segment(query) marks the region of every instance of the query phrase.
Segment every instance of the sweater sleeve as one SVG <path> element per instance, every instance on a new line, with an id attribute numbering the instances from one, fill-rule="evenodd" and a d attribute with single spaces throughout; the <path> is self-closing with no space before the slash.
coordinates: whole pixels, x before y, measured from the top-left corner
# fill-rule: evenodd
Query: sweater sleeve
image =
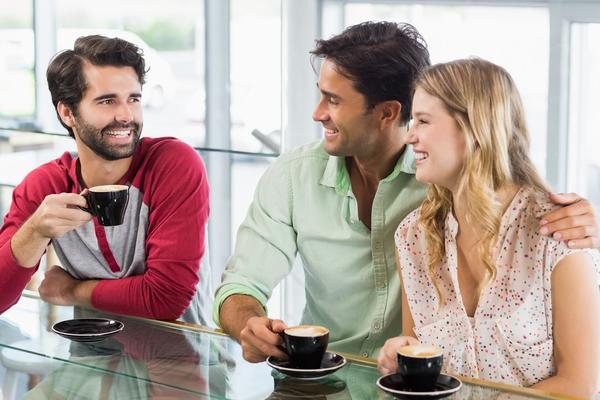
<path id="1" fill-rule="evenodd" d="M 57 160 L 40 167 L 29 173 L 23 181 L 13 190 L 11 205 L 0 230 L 0 314 L 5 311 L 17 302 L 24 288 L 38 268 L 39 264 L 31 268 L 27 268 L 18 264 L 12 251 L 11 244 L 12 237 L 34 212 L 48 194 L 55 193 L 60 193 L 68 190 L 67 177 L 61 164 L 65 161 Z M 68 154 L 65 154 L 64 159 L 68 159 Z"/>
<path id="2" fill-rule="evenodd" d="M 144 173 L 143 182 L 144 202 L 149 208 L 148 230 L 145 244 L 146 256 L 146 268 L 143 274 L 120 279 L 100 281 L 93 291 L 91 300 L 94 307 L 106 311 L 157 319 L 173 320 L 180 317 L 192 300 L 199 279 L 198 274 L 201 259 L 204 253 L 205 231 L 209 213 L 209 190 L 205 168 L 198 154 L 190 146 L 175 140 L 170 140 L 150 155 Z"/>

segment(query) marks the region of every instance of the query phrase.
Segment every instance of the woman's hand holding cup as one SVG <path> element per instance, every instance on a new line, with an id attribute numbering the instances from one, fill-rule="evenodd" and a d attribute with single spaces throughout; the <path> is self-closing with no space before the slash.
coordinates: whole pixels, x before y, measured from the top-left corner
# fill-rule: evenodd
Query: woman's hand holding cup
<path id="1" fill-rule="evenodd" d="M 398 364 L 397 359 L 398 349 L 403 346 L 419 344 L 419 341 L 413 337 L 407 336 L 399 336 L 387 340 L 379 353 L 378 362 L 378 370 L 382 375 L 386 375 L 398 372 Z"/>

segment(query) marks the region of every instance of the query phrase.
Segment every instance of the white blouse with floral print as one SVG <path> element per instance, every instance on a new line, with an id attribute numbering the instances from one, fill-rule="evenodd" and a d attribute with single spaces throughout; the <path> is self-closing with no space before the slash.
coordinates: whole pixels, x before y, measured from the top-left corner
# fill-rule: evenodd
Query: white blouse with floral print
<path id="1" fill-rule="evenodd" d="M 446 257 L 436 273 L 438 284 L 445 301 L 444 305 L 438 308 L 439 298 L 428 274 L 426 238 L 418 220 L 420 209 L 415 210 L 403 220 L 396 232 L 395 239 L 401 267 L 401 276 L 414 324 L 414 331 L 419 341 L 440 345 L 444 350 L 444 368 L 445 372 L 527 387 L 554 374 L 551 275 L 553 269 L 562 258 L 577 251 L 584 251 L 592 256 L 600 282 L 600 253 L 595 250 L 571 250 L 563 243 L 539 234 L 539 219 L 556 206 L 549 202 L 547 195 L 523 186 L 518 192 L 502 217 L 500 232 L 494 251 L 497 271 L 496 279 L 483 289 L 473 318 L 468 317 L 463 306 L 457 276 L 457 222 L 451 212 L 446 218 L 445 235 Z"/>

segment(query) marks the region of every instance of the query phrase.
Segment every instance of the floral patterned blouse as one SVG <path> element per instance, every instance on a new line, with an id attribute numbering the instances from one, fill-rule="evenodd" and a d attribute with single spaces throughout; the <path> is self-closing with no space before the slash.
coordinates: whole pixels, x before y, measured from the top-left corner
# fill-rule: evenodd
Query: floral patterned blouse
<path id="1" fill-rule="evenodd" d="M 563 257 L 582 250 L 591 255 L 600 279 L 600 254 L 595 249 L 571 250 L 563 243 L 538 233 L 540 217 L 557 206 L 549 202 L 547 195 L 523 186 L 517 193 L 502 218 L 499 237 L 495 248 L 497 276 L 482 292 L 473 318 L 468 317 L 463 306 L 457 275 L 457 248 L 456 239 L 458 224 L 451 212 L 447 215 L 445 227 L 446 257 L 435 275 L 446 304 L 438 309 L 438 295 L 429 277 L 427 262 L 427 245 L 424 232 L 418 222 L 420 209 L 415 210 L 402 221 L 396 232 L 396 244 L 401 266 L 401 276 L 415 326 L 414 331 L 419 341 L 440 345 L 444 350 L 444 370 L 451 373 L 521 386 L 528 386 L 554 375 L 551 275 L 554 268 Z"/>

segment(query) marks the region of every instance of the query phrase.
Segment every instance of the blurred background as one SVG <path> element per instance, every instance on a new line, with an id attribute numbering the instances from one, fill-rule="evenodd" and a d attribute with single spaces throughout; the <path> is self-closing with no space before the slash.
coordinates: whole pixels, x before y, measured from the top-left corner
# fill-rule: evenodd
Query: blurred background
<path id="1" fill-rule="evenodd" d="M 145 136 L 175 136 L 195 147 L 206 163 L 211 184 L 210 257 L 216 283 L 232 249 L 236 231 L 245 214 L 259 177 L 280 152 L 321 137 L 321 128 L 310 119 L 318 95 L 308 53 L 316 39 L 339 33 L 346 26 L 368 20 L 388 20 L 412 23 L 428 41 L 433 63 L 477 55 L 504 66 L 516 80 L 524 101 L 532 139 L 531 156 L 544 177 L 556 191 L 575 191 L 589 198 L 600 211 L 600 47 L 600 1 L 525 1 L 391 0 L 369 1 L 333 0 L 118 0 L 0 0 L 0 212 L 3 216 L 10 204 L 12 188 L 33 168 L 75 147 L 56 118 L 44 77 L 49 60 L 59 50 L 70 48 L 77 37 L 94 33 L 124 38 L 143 48 L 150 70 L 143 94 Z M 270 314 L 294 321 L 303 305 L 302 275 L 297 271 L 280 286 L 270 304 Z"/>

